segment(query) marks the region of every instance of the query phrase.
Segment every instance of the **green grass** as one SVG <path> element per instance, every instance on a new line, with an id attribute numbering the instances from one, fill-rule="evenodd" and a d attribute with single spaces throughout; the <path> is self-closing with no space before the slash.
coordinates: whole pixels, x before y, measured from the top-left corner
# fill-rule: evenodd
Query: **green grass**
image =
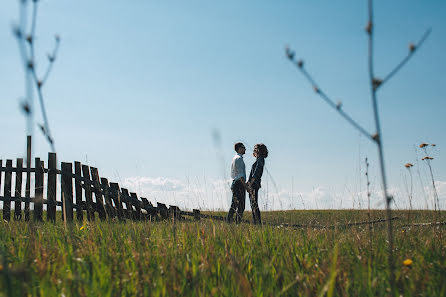
<path id="1" fill-rule="evenodd" d="M 376 224 L 372 230 L 365 226 L 325 230 L 312 228 L 296 229 L 266 226 L 262 227 L 245 224 L 237 226 L 218 221 L 203 220 L 199 222 L 126 222 L 100 222 L 68 225 L 66 230 L 61 222 L 54 224 L 50 223 L 0 222 L 0 296 L 235 296 L 382 296 L 388 294 L 387 248 L 385 223 Z M 403 220 L 395 221 L 395 261 L 398 292 L 393 292 L 393 296 L 446 296 L 446 227 L 405 227 L 408 212 L 395 212 Z M 264 221 L 272 221 L 305 224 L 309 223 L 329 225 L 368 220 L 366 212 L 350 210 L 342 211 L 294 211 L 262 213 Z M 414 211 L 410 217 L 417 222 L 432 221 L 432 213 L 428 211 Z M 384 211 L 373 211 L 373 218 L 384 217 Z M 404 259 L 414 260 L 411 266 L 403 266 Z M 246 213 L 245 218 L 250 219 L 250 213 Z"/>

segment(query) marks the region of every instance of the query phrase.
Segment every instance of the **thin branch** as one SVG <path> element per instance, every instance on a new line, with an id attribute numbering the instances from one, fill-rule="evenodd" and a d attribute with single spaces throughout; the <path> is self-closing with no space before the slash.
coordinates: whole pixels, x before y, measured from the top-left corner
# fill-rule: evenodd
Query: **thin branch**
<path id="1" fill-rule="evenodd" d="M 392 196 L 387 193 L 387 183 L 383 151 L 382 138 L 379 115 L 376 92 L 377 88 L 379 85 L 377 80 L 374 75 L 374 52 L 373 50 L 374 46 L 373 33 L 374 29 L 373 18 L 373 0 L 368 0 L 368 12 L 369 18 L 366 30 L 368 37 L 368 62 L 370 86 L 373 110 L 376 132 L 374 140 L 377 146 L 378 150 L 379 159 L 383 191 L 383 195 L 386 202 L 387 224 L 388 250 L 389 281 L 392 295 L 395 291 L 395 282 L 393 250 L 393 234 L 391 216 L 392 218 L 391 209 Z"/>
<path id="2" fill-rule="evenodd" d="M 55 43 L 54 48 L 52 54 L 49 54 L 48 57 L 49 63 L 46 71 L 43 77 L 40 81 L 41 86 L 43 86 L 47 80 L 52 70 L 53 66 L 54 63 L 57 57 L 58 49 L 59 49 L 60 39 L 58 35 L 56 35 L 55 38 Z"/>
<path id="3" fill-rule="evenodd" d="M 385 77 L 382 81 L 379 81 L 379 85 L 376 88 L 380 87 L 390 80 L 411 58 L 414 54 L 423 44 L 426 39 L 427 39 L 431 32 L 431 28 L 427 29 L 417 44 L 409 44 L 409 51 L 406 57 L 386 76 Z"/>
<path id="4" fill-rule="evenodd" d="M 35 52 L 35 32 L 37 24 L 37 18 L 38 0 L 33 0 L 33 10 L 31 24 L 30 34 L 26 38 L 29 46 L 30 52 L 30 60 L 28 63 L 28 71 L 31 72 L 32 77 L 36 86 L 38 96 L 42 114 L 44 122 L 43 126 L 39 125 L 42 132 L 46 138 L 50 145 L 53 152 L 55 152 L 54 140 L 51 135 L 48 118 L 45 106 L 42 90 L 42 85 L 47 79 L 52 67 L 59 45 L 60 38 L 56 35 L 56 44 L 54 49 L 53 54 L 49 59 L 50 63 L 44 77 L 44 80 L 39 80 L 36 69 Z"/>
<path id="5" fill-rule="evenodd" d="M 334 109 L 346 120 L 355 128 L 358 130 L 368 138 L 372 140 L 375 137 L 359 124 L 348 114 L 342 109 L 342 102 L 335 103 L 324 91 L 322 91 L 312 76 L 308 73 L 304 67 L 304 64 L 302 60 L 300 60 L 295 63 L 297 67 L 305 77 L 312 86 L 314 91 L 331 107 Z M 287 48 L 286 51 L 287 56 L 290 60 L 290 61 L 294 62 L 294 53 Z"/>

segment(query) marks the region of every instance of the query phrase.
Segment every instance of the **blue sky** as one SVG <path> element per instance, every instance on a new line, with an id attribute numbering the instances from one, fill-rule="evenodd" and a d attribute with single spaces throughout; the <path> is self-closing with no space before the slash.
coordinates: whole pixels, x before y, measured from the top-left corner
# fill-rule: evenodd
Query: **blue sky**
<path id="1" fill-rule="evenodd" d="M 376 147 L 346 123 L 318 97 L 293 65 L 284 56 L 284 46 L 289 45 L 301 57 L 322 88 L 334 98 L 342 100 L 344 109 L 373 133 L 373 124 L 367 72 L 367 37 L 364 31 L 367 17 L 366 1 L 228 1 L 220 2 L 198 1 L 42 1 L 40 5 L 36 40 L 38 67 L 42 73 L 46 64 L 45 55 L 52 47 L 54 33 L 61 35 L 61 46 L 54 70 L 44 90 L 47 109 L 59 159 L 65 161 L 80 161 L 98 167 L 101 175 L 123 183 L 154 200 L 177 199 L 178 204 L 225 208 L 230 198 L 227 187 L 218 181 L 228 177 L 234 142 L 242 140 L 251 146 L 262 141 L 270 150 L 267 166 L 269 172 L 261 198 L 264 202 L 275 197 L 273 208 L 300 207 L 299 192 L 310 207 L 319 194 L 324 197 L 316 207 L 351 207 L 355 202 L 351 197 L 365 190 L 364 157 L 370 158 L 371 183 L 377 192 L 374 205 L 381 208 Z M 404 69 L 378 92 L 389 181 L 401 205 L 405 203 L 404 184 L 405 162 L 416 163 L 414 145 L 425 142 L 438 144 L 432 152 L 434 173 L 440 188 L 446 192 L 446 162 L 442 150 L 445 146 L 446 74 L 446 1 L 396 0 L 375 2 L 376 40 L 376 71 L 378 76 L 384 77 L 407 53 L 409 42 L 417 41 L 428 27 L 432 28 L 431 36 Z M 7 1 L 0 12 L 0 94 L 2 98 L 0 112 L 1 135 L 0 159 L 23 157 L 25 145 L 25 120 L 18 107 L 19 99 L 24 95 L 23 72 L 16 42 L 11 32 L 11 25 L 18 20 L 18 1 Z M 50 148 L 36 129 L 34 136 L 35 155 L 45 158 Z M 419 162 L 424 188 L 429 186 L 425 164 Z M 248 169 L 254 160 L 249 152 L 245 158 Z M 213 190 L 206 188 L 213 183 L 219 184 Z M 221 141 L 215 142 L 214 134 L 219 135 Z M 42 122 L 39 112 L 35 122 Z"/>

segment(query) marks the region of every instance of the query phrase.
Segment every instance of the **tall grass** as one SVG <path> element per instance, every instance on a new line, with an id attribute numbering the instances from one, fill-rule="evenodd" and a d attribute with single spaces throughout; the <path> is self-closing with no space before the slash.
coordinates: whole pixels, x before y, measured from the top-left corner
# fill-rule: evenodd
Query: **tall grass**
<path id="1" fill-rule="evenodd" d="M 374 233 L 369 234 L 367 226 L 322 230 L 309 228 L 293 229 L 267 226 L 261 227 L 243 224 L 239 226 L 205 220 L 198 222 L 134 222 L 122 223 L 108 222 L 80 225 L 68 225 L 67 229 L 58 224 L 46 223 L 0 222 L 0 241 L 2 245 L 0 281 L 0 296 L 201 296 L 311 296 L 329 294 L 336 296 L 381 296 L 388 293 L 389 283 L 387 261 L 385 226 L 376 224 Z M 402 222 L 395 224 L 395 279 L 398 293 L 407 296 L 445 296 L 446 284 L 443 279 L 446 274 L 446 253 L 444 240 L 434 240 L 435 235 L 430 228 L 406 228 Z M 265 221 L 284 221 L 298 223 L 311 218 L 321 224 L 361 220 L 367 217 L 367 211 L 298 211 L 264 212 Z M 413 211 L 413 220 L 422 222 L 432 215 L 430 211 Z M 370 235 L 375 244 L 371 250 L 368 243 Z M 407 266 L 402 263 L 408 258 L 414 262 Z M 382 216 L 385 211 L 376 211 L 376 217 Z"/>

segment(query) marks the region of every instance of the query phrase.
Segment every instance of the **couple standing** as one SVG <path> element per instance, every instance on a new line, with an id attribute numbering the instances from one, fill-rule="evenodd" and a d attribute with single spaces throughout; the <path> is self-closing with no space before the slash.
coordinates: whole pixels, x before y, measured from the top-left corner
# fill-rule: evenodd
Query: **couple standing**
<path id="1" fill-rule="evenodd" d="M 261 224 L 260 210 L 258 204 L 258 192 L 261 186 L 261 179 L 265 163 L 265 159 L 268 155 L 268 148 L 263 144 L 257 144 L 254 146 L 253 155 L 256 159 L 252 166 L 248 181 L 246 178 L 245 164 L 243 159 L 246 149 L 242 142 L 238 142 L 234 146 L 236 153 L 232 161 L 231 170 L 232 183 L 231 188 L 233 194 L 231 206 L 227 218 L 227 222 L 232 222 L 234 214 L 236 215 L 235 220 L 237 224 L 241 222 L 245 207 L 246 191 L 248 191 L 253 215 L 254 224 Z"/>

